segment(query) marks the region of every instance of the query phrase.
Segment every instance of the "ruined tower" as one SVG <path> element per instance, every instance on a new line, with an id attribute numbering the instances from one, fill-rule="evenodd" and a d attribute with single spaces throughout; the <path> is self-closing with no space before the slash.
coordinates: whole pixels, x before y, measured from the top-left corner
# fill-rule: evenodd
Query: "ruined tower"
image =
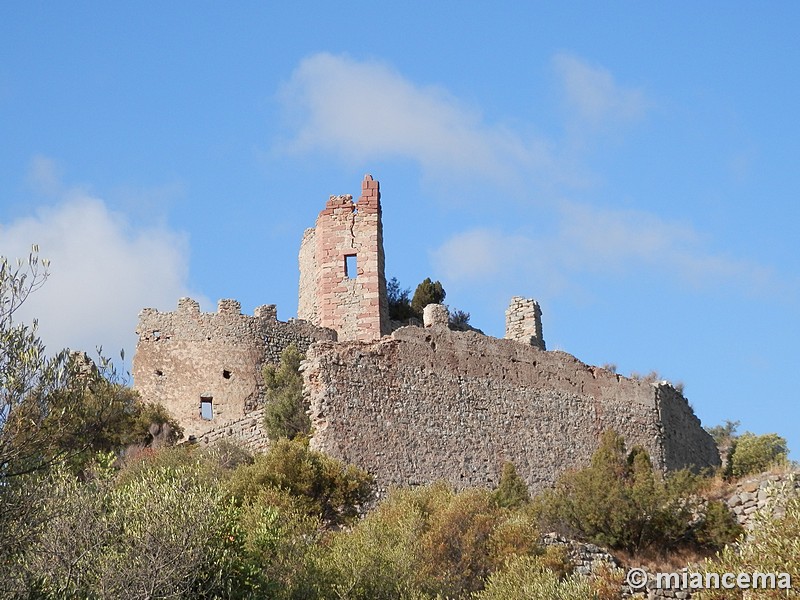
<path id="1" fill-rule="evenodd" d="M 541 310 L 539 304 L 533 299 L 513 296 L 506 312 L 506 323 L 505 338 L 534 346 L 542 350 L 546 349 L 542 331 Z"/>
<path id="2" fill-rule="evenodd" d="M 373 341 L 390 332 L 385 278 L 379 182 L 367 174 L 362 182 L 361 198 L 355 204 L 351 195 L 331 196 L 317 219 L 315 228 L 305 230 L 299 255 L 300 277 L 298 317 L 318 326 L 337 330 L 339 340 Z"/>

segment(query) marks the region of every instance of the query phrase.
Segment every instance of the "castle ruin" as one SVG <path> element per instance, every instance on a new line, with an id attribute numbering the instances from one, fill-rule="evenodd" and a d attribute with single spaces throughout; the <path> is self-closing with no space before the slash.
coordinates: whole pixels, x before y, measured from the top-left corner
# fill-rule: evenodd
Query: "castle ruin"
<path id="1" fill-rule="evenodd" d="M 198 437 L 225 423 L 236 421 L 260 407 L 263 401 L 263 364 L 278 363 L 282 351 L 292 343 L 304 354 L 314 341 L 336 340 L 336 332 L 299 321 L 278 322 L 276 306 L 266 305 L 256 308 L 253 316 L 243 315 L 238 301 L 220 299 L 216 313 L 204 313 L 197 302 L 189 298 L 181 298 L 175 312 L 162 312 L 149 308 L 141 311 L 137 328 L 138 342 L 132 366 L 135 387 L 144 400 L 163 404 L 184 428 L 185 435 Z"/>
<path id="2" fill-rule="evenodd" d="M 348 195 L 330 197 L 312 229 L 305 230 L 300 249 L 299 320 L 278 322 L 274 305 L 259 307 L 253 316 L 242 315 L 237 301 L 221 300 L 217 313 L 202 313 L 195 301 L 182 298 L 175 313 L 143 309 L 137 329 L 139 340 L 133 364 L 134 385 L 146 401 L 160 401 L 183 424 L 187 434 L 204 443 L 230 435 L 261 451 L 268 443 L 260 426 L 264 395 L 262 367 L 277 362 L 283 349 L 293 343 L 308 357 L 303 367 L 304 391 L 312 421 L 312 446 L 370 471 L 381 486 L 422 484 L 443 478 L 456 486 L 497 484 L 504 462 L 511 461 L 534 492 L 551 485 L 563 471 L 587 465 L 605 430 L 614 429 L 625 437 L 628 444 L 644 446 L 658 470 L 719 465 L 718 451 L 684 397 L 668 383 L 639 382 L 584 363 L 562 351 L 546 351 L 538 302 L 515 296 L 507 309 L 505 340 L 470 331 L 451 331 L 445 307 L 426 307 L 423 327 L 407 326 L 391 331 L 386 292 L 379 183 L 367 174 L 357 203 Z"/>
<path id="3" fill-rule="evenodd" d="M 300 274 L 298 317 L 316 325 L 336 330 L 341 340 L 373 341 L 390 332 L 385 274 L 379 182 L 368 175 L 363 179 L 361 196 L 355 204 L 351 195 L 331 196 L 324 210 L 319 214 L 315 228 L 306 229 L 302 240 L 299 258 Z"/>

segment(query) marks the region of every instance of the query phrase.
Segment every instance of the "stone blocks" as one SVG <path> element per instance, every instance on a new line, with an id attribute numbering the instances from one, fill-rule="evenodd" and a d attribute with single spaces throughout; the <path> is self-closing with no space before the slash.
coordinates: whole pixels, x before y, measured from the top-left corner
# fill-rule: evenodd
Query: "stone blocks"
<path id="1" fill-rule="evenodd" d="M 541 310 L 538 303 L 534 300 L 516 296 L 511 299 L 510 304 L 506 312 L 506 322 L 505 339 L 510 339 L 545 350 L 546 349 L 542 331 Z"/>
<path id="2" fill-rule="evenodd" d="M 355 204 L 351 195 L 331 196 L 318 216 L 316 227 L 305 232 L 300 251 L 300 286 L 298 316 L 322 327 L 334 329 L 342 340 L 375 340 L 390 332 L 385 282 L 379 183 L 367 174 L 362 183 L 362 195 Z"/>

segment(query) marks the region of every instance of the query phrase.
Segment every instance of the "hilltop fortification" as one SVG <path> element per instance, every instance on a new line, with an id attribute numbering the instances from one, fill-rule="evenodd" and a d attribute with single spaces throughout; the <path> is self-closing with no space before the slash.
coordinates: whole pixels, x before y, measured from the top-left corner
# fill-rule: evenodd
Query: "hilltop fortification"
<path id="1" fill-rule="evenodd" d="M 443 478 L 457 486 L 497 484 L 503 463 L 510 460 L 533 490 L 544 489 L 566 470 L 587 465 L 605 429 L 618 430 L 630 444 L 646 447 L 659 470 L 719 465 L 717 449 L 683 396 L 669 384 L 636 381 L 584 363 L 564 352 L 546 351 L 540 306 L 534 299 L 513 297 L 507 310 L 505 340 L 470 331 L 450 331 L 446 307 L 430 306 L 424 312 L 424 327 L 402 327 L 390 335 L 386 289 L 379 183 L 367 174 L 357 203 L 350 195 L 330 196 L 315 225 L 304 233 L 300 250 L 299 320 L 277 321 L 274 304 L 257 308 L 253 316 L 242 315 L 238 302 L 223 299 L 217 313 L 202 313 L 194 300 L 181 299 L 176 312 L 142 311 L 138 328 L 139 340 L 133 366 L 135 385 L 146 400 L 162 402 L 182 423 L 189 434 L 204 442 L 232 435 L 261 450 L 267 443 L 260 426 L 263 392 L 262 365 L 278 362 L 281 351 L 292 342 L 308 355 L 303 367 L 304 389 L 314 427 L 311 445 L 372 471 L 381 485 L 416 485 Z"/>

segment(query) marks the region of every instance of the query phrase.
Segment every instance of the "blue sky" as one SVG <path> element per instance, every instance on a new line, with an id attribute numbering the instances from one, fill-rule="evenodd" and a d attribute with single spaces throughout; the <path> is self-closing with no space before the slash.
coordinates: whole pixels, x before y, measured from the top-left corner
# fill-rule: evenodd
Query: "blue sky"
<path id="1" fill-rule="evenodd" d="M 621 373 L 658 371 L 664 378 L 685 383 L 687 396 L 705 425 L 741 419 L 743 430 L 780 433 L 799 449 L 796 379 L 800 276 L 796 228 L 800 217 L 800 141 L 799 6 L 795 3 L 557 3 L 377 3 L 87 3 L 3 2 L 0 14 L 0 255 L 22 256 L 34 242 L 51 261 L 51 280 L 27 302 L 25 317 L 37 316 L 47 345 L 134 351 L 136 315 L 146 305 L 169 311 L 186 294 L 211 309 L 219 298 L 238 298 L 248 312 L 261 303 L 277 303 L 281 320 L 296 315 L 299 242 L 330 194 L 358 193 L 364 172 L 382 181 L 387 275 L 412 288 L 427 276 L 443 281 L 449 305 L 471 312 L 473 325 L 502 337 L 505 307 L 513 294 L 540 300 L 548 348 L 565 350 L 592 364 L 615 363 Z"/>

